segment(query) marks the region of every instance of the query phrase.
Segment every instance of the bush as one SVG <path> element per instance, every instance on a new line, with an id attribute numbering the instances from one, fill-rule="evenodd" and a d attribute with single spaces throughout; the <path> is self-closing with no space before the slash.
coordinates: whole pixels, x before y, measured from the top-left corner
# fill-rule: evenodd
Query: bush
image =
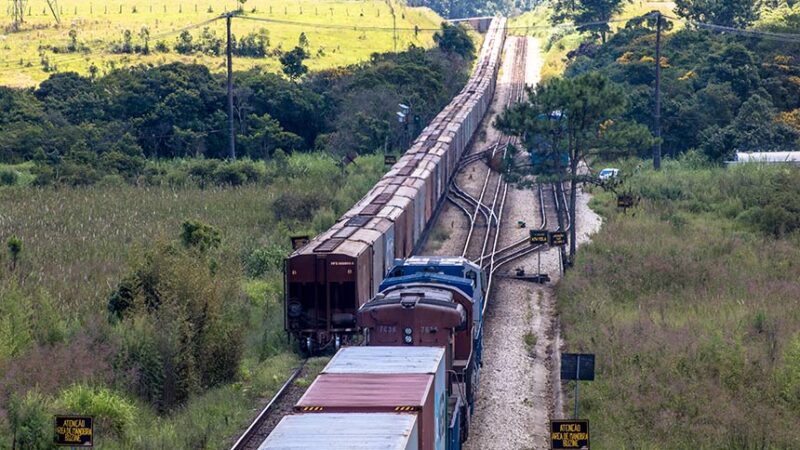
<path id="1" fill-rule="evenodd" d="M 58 410 L 68 414 L 93 416 L 96 424 L 96 433 L 101 436 L 107 436 L 111 435 L 118 438 L 124 438 L 133 426 L 137 412 L 136 406 L 129 400 L 124 397 L 105 388 L 92 388 L 81 384 L 77 384 L 63 391 L 57 400 Z"/>
<path id="2" fill-rule="evenodd" d="M 48 450 L 52 448 L 52 416 L 47 399 L 36 391 L 32 390 L 21 396 L 12 395 L 8 405 L 8 419 L 14 439 L 13 447 L 29 450 Z"/>
<path id="3" fill-rule="evenodd" d="M 142 262 L 134 267 L 131 275 L 117 290 L 122 300 L 116 305 L 109 304 L 109 309 L 117 308 L 121 305 L 130 311 L 117 326 L 123 349 L 119 356 L 117 364 L 121 372 L 132 372 L 131 389 L 163 411 L 184 403 L 194 394 L 206 388 L 234 380 L 243 351 L 242 308 L 244 299 L 235 273 L 216 273 L 210 266 L 208 258 L 195 252 L 188 252 L 177 246 L 161 245 L 145 255 Z M 203 232 L 204 237 L 214 233 Z"/>
<path id="4" fill-rule="evenodd" d="M 190 248 L 196 248 L 203 252 L 210 249 L 218 247 L 221 241 L 219 230 L 212 226 L 195 220 L 188 220 L 183 222 L 182 227 L 181 240 L 185 247 Z"/>
<path id="5" fill-rule="evenodd" d="M 277 196 L 272 205 L 272 211 L 278 221 L 310 221 L 314 216 L 316 210 L 327 203 L 322 192 L 306 191 L 295 190 L 290 187 Z"/>
<path id="6" fill-rule="evenodd" d="M 796 334 L 787 345 L 785 353 L 783 366 L 779 373 L 779 379 L 781 396 L 789 405 L 789 406 L 800 414 L 800 334 Z"/>
<path id="7" fill-rule="evenodd" d="M 17 172 L 13 170 L 8 169 L 0 170 L 0 186 L 12 186 L 17 184 L 19 178 Z"/>
<path id="8" fill-rule="evenodd" d="M 0 302 L 0 363 L 19 355 L 31 346 L 34 342 L 34 337 L 31 329 L 34 321 L 31 299 L 18 289 L 10 289 L 0 286 L 1 301 Z"/>
<path id="9" fill-rule="evenodd" d="M 247 180 L 247 175 L 243 173 L 236 167 L 227 164 L 223 164 L 214 171 L 213 178 L 216 183 L 224 185 L 237 186 L 244 184 Z"/>
<path id="10" fill-rule="evenodd" d="M 246 270 L 248 276 L 253 278 L 260 277 L 271 271 L 278 271 L 282 269 L 283 265 L 283 261 L 289 251 L 277 245 L 256 248 L 247 255 L 244 262 Z"/>

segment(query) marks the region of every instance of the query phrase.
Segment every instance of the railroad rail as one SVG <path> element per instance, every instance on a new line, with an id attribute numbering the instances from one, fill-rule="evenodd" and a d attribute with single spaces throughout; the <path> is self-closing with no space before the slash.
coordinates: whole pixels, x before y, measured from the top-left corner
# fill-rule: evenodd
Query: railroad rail
<path id="1" fill-rule="evenodd" d="M 303 370 L 308 359 L 302 361 L 300 366 L 293 371 L 288 378 L 256 417 L 246 430 L 232 446 L 230 450 L 242 450 L 257 449 L 264 438 L 268 435 L 270 430 L 264 427 L 265 423 L 270 416 L 274 407 L 281 399 L 292 384 L 297 378 Z"/>
<path id="2" fill-rule="evenodd" d="M 447 199 L 466 215 L 469 221 L 469 228 L 462 251 L 462 256 L 469 258 L 486 269 L 490 275 L 487 290 L 487 296 L 491 289 L 494 270 L 497 262 L 506 262 L 496 259 L 499 253 L 522 244 L 518 243 L 498 251 L 500 231 L 509 186 L 500 172 L 494 170 L 492 164 L 498 157 L 505 159 L 508 153 L 508 146 L 517 142 L 514 137 L 503 137 L 487 149 L 464 156 L 458 166 L 459 173 L 474 163 L 487 159 L 487 169 L 482 183 L 480 192 L 477 197 L 469 194 L 453 179 L 450 192 Z M 504 106 L 508 107 L 521 100 L 524 94 L 525 80 L 525 61 L 527 50 L 527 39 L 517 39 L 515 45 L 511 92 Z M 482 233 L 477 231 L 483 229 Z"/>

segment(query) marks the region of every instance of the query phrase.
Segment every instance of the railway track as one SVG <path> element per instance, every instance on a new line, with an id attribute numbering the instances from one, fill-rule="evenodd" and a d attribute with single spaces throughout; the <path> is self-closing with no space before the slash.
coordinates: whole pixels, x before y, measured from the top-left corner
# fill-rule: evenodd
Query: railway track
<path id="1" fill-rule="evenodd" d="M 462 250 L 462 255 L 485 268 L 490 276 L 487 288 L 487 295 L 491 291 L 493 274 L 497 268 L 525 254 L 523 247 L 527 240 L 518 242 L 504 248 L 498 249 L 501 225 L 509 186 L 503 178 L 503 174 L 493 166 L 498 160 L 502 161 L 506 158 L 509 145 L 518 143 L 515 138 L 505 136 L 485 150 L 466 155 L 459 164 L 459 171 L 463 171 L 474 164 L 482 161 L 486 162 L 486 171 L 482 181 L 479 195 L 470 195 L 454 179 L 448 200 L 466 215 L 469 221 L 469 229 Z M 522 100 L 525 90 L 525 64 L 527 49 L 527 39 L 517 39 L 515 43 L 513 71 L 510 94 L 505 105 L 507 107 Z"/>
<path id="2" fill-rule="evenodd" d="M 489 159 L 480 192 L 477 196 L 470 195 L 454 181 L 452 185 L 450 200 L 469 218 L 469 230 L 462 249 L 462 256 L 472 259 L 476 262 L 489 258 L 496 252 L 499 239 L 499 230 L 508 189 L 501 173 L 492 167 L 492 162 L 498 158 L 505 158 L 509 144 L 514 142 L 513 138 L 504 137 L 487 149 L 465 156 L 458 167 L 462 172 L 476 162 Z M 511 92 L 504 107 L 519 101 L 524 93 L 525 60 L 527 40 L 519 39 L 515 41 L 514 62 L 514 72 L 512 76 Z"/>
<path id="3" fill-rule="evenodd" d="M 302 394 L 304 389 L 294 385 L 294 381 L 304 373 L 307 360 L 303 360 L 300 366 L 294 370 L 285 382 L 264 407 L 245 431 L 233 445 L 230 450 L 256 450 L 277 424 L 281 417 L 291 411 L 294 404 Z"/>

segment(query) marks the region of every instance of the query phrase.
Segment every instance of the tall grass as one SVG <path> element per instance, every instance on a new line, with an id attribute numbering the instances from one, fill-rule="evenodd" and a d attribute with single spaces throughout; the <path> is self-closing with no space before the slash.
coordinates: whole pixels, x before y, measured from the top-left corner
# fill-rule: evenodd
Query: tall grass
<path id="1" fill-rule="evenodd" d="M 384 170 L 382 156 L 364 156 L 343 170 L 332 158 L 318 154 L 296 154 L 276 167 L 266 168 L 274 174 L 263 181 L 238 187 L 156 186 L 96 186 L 88 188 L 39 188 L 23 186 L 0 188 L 0 344 L 0 448 L 10 442 L 13 422 L 9 421 L 9 404 L 17 405 L 34 444 L 53 430 L 39 429 L 40 420 L 65 405 L 82 414 L 88 405 L 110 416 L 126 418 L 113 435 L 103 437 L 103 448 L 222 448 L 250 421 L 257 399 L 272 395 L 298 361 L 287 345 L 282 328 L 282 259 L 290 250 L 290 235 L 316 233 L 350 206 L 376 182 Z M 241 319 L 245 345 L 237 382 L 193 394 L 183 406 L 159 416 L 154 406 L 137 399 L 132 421 L 128 420 L 130 409 L 117 395 L 133 396 L 123 392 L 133 374 L 120 369 L 116 362 L 124 345 L 118 325 L 108 321 L 108 296 L 155 243 L 178 240 L 182 222 L 188 218 L 210 224 L 222 232 L 220 252 L 214 257 L 220 273 L 234 278 L 248 297 Z M 275 205 L 278 198 L 294 198 L 299 194 L 319 199 L 306 218 L 291 214 L 280 220 Z M 24 246 L 14 269 L 4 243 L 11 234 L 21 237 Z"/>
<path id="2" fill-rule="evenodd" d="M 569 272 L 558 291 L 565 340 L 570 350 L 597 353 L 597 379 L 581 390 L 581 409 L 592 422 L 593 440 L 598 448 L 661 448 L 666 449 L 759 448 L 769 449 L 798 448 L 800 439 L 793 431 L 800 416 L 800 387 L 797 356 L 800 333 L 800 236 L 797 232 L 776 239 L 743 215 L 763 184 L 772 184 L 788 174 L 800 180 L 798 169 L 757 167 L 688 169 L 686 164 L 670 162 L 660 174 L 643 169 L 629 181 L 631 190 L 642 197 L 641 205 L 624 216 L 605 205 L 606 222 L 602 231 L 580 252 L 575 269 Z M 603 193 L 594 200 L 596 204 L 610 205 L 615 199 Z M 782 188 L 796 191 L 790 184 Z"/>

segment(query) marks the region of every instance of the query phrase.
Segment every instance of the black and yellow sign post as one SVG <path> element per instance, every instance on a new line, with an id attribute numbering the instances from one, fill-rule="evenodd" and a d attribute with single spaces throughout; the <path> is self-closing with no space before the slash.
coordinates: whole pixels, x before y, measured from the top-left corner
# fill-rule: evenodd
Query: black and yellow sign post
<path id="1" fill-rule="evenodd" d="M 589 420 L 553 420 L 551 423 L 551 449 L 589 449 Z"/>
<path id="2" fill-rule="evenodd" d="M 583 354 L 561 353 L 561 365 L 560 376 L 561 380 L 575 380 L 575 406 L 574 419 L 578 419 L 579 391 L 579 381 L 593 381 L 595 369 L 595 354 Z"/>
<path id="3" fill-rule="evenodd" d="M 537 251 L 538 263 L 538 267 L 536 279 L 537 283 L 543 284 L 549 280 L 549 275 L 541 273 L 541 249 L 549 243 L 548 232 L 545 230 L 530 230 L 530 245 L 540 248 Z"/>
<path id="4" fill-rule="evenodd" d="M 93 447 L 93 418 L 89 416 L 55 416 L 54 423 L 54 444 L 58 446 L 81 447 Z"/>
<path id="5" fill-rule="evenodd" d="M 559 247 L 567 244 L 567 233 L 562 231 L 557 231 L 555 232 L 549 232 L 549 242 L 550 246 L 555 247 Z"/>

